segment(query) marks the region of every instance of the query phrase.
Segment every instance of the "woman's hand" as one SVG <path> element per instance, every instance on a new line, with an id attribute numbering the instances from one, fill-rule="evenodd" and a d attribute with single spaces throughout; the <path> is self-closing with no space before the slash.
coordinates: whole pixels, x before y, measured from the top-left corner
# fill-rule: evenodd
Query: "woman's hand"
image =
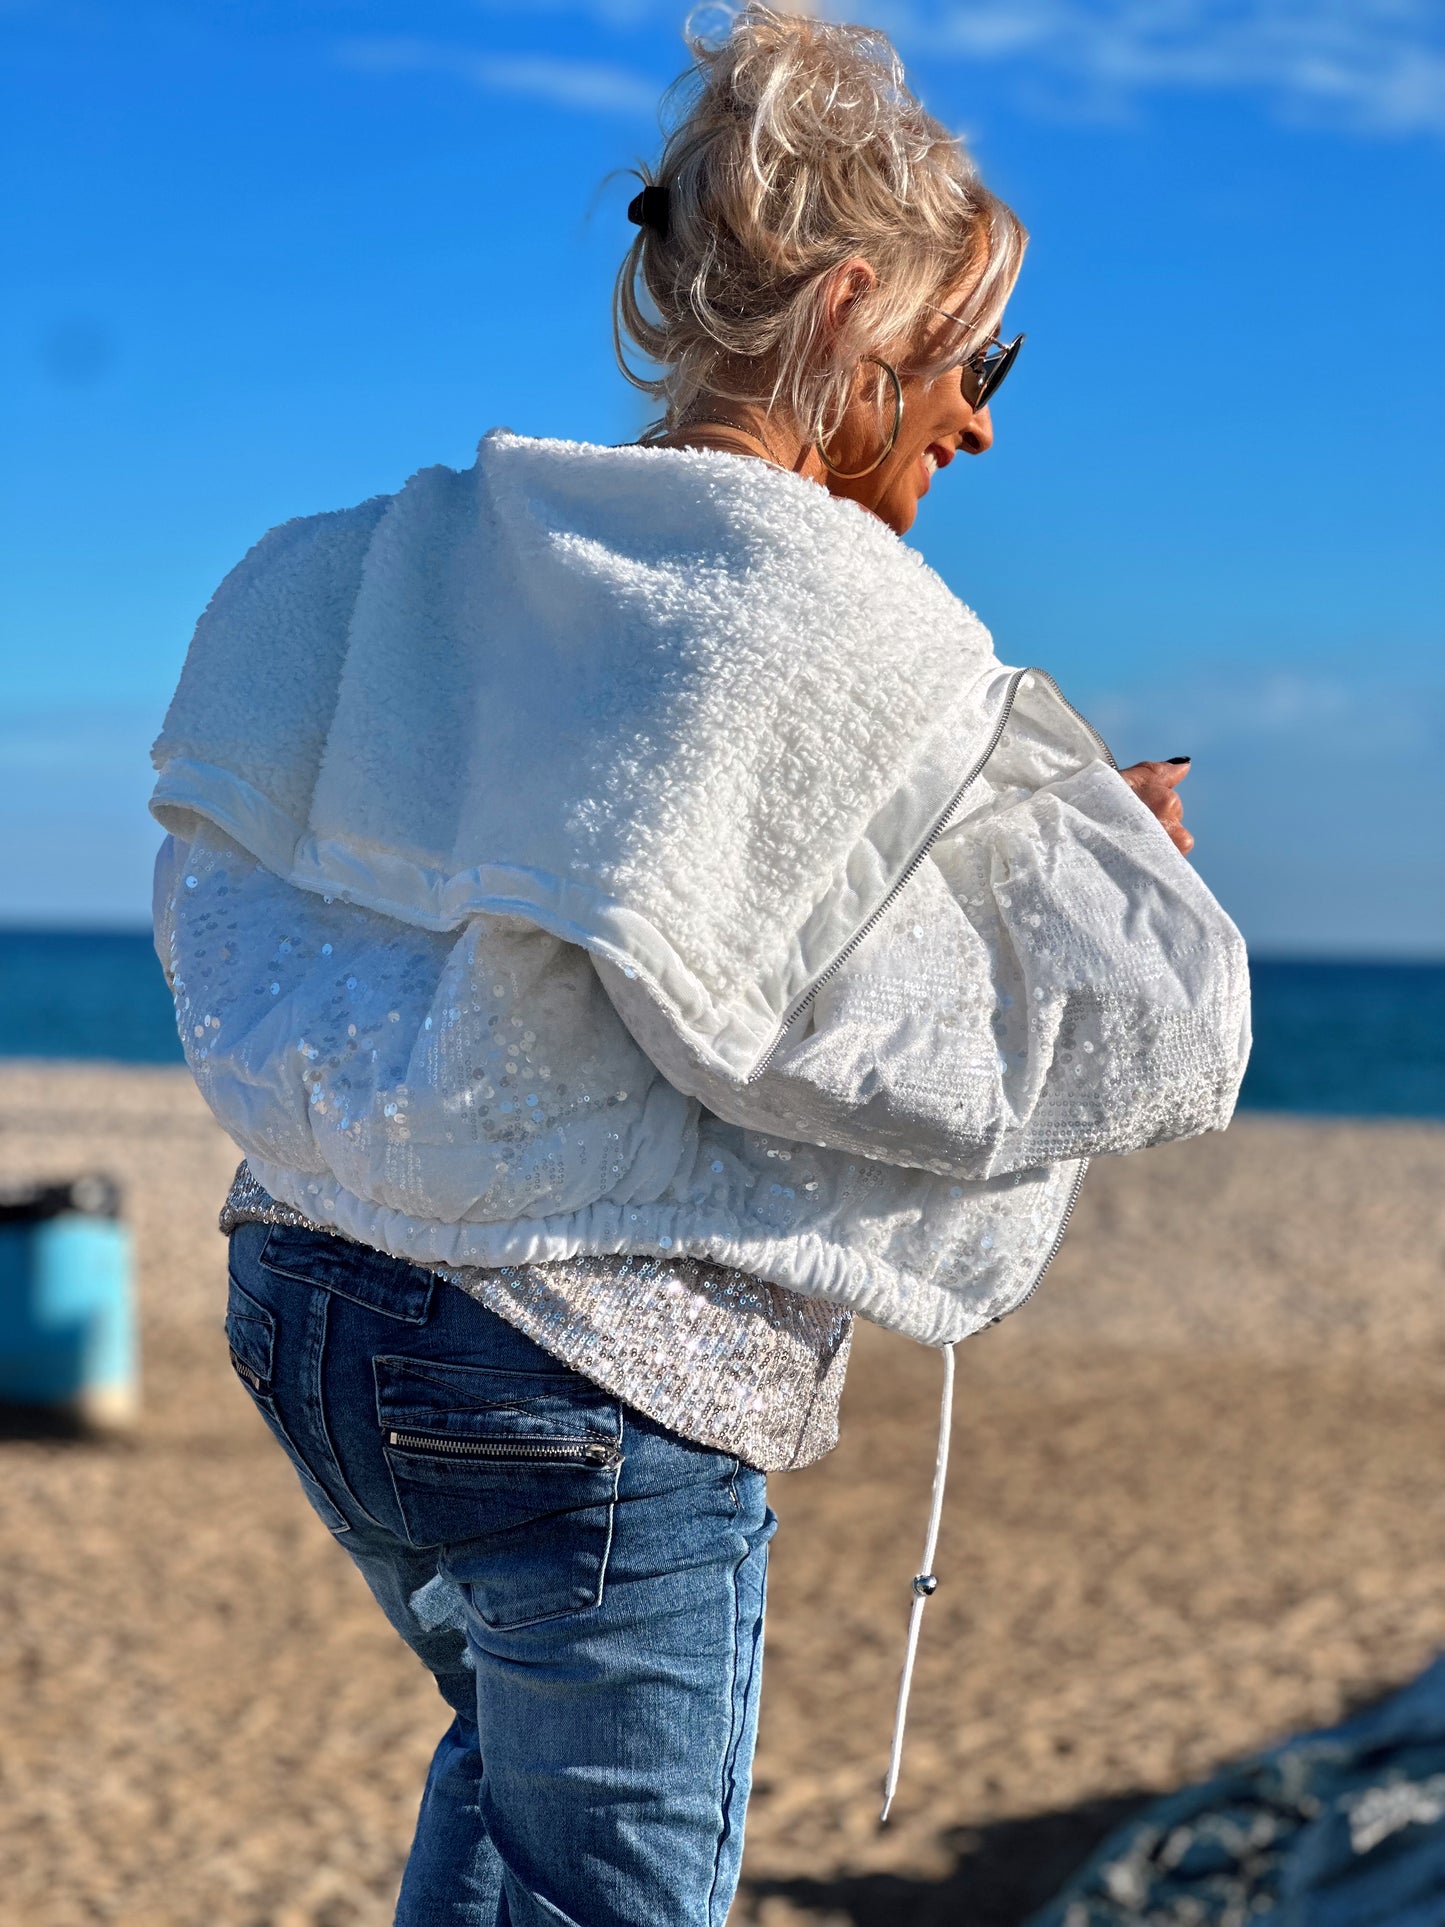
<path id="1" fill-rule="evenodd" d="M 1181 853 L 1187 855 L 1194 847 L 1194 839 L 1183 823 L 1182 805 L 1176 787 L 1189 772 L 1191 758 L 1176 757 L 1160 762 L 1141 762 L 1120 771 L 1122 778 L 1162 824 Z"/>

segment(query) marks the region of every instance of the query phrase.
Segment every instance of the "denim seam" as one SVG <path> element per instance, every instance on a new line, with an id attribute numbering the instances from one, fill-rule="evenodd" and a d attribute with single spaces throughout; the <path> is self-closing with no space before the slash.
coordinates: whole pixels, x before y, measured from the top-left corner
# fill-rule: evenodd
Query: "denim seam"
<path id="1" fill-rule="evenodd" d="M 316 1416 L 316 1428 L 325 1447 L 327 1459 L 339 1487 L 359 1516 L 369 1524 L 380 1529 L 381 1524 L 362 1506 L 342 1473 L 326 1419 L 324 1393 L 324 1367 L 327 1338 L 329 1334 L 330 1294 L 312 1281 L 312 1290 L 320 1300 L 319 1313 L 319 1332 L 313 1344 L 312 1375 L 312 1393 Z"/>
<path id="2" fill-rule="evenodd" d="M 596 1609 L 600 1609 L 605 1599 L 606 1589 L 616 1525 L 616 1516 L 619 1499 L 621 1477 L 625 1462 L 625 1407 L 619 1398 L 615 1401 L 618 1421 L 617 1442 L 617 1459 L 615 1464 L 612 1495 L 607 1512 L 607 1530 L 599 1574 Z"/>
<path id="3" fill-rule="evenodd" d="M 277 1403 L 274 1380 L 275 1368 L 276 1313 L 247 1292 L 228 1265 L 228 1309 L 222 1329 L 234 1375 L 276 1436 L 305 1489 L 313 1488 L 316 1496 L 307 1498 L 334 1537 L 353 1529 L 348 1519 L 312 1469 L 282 1417 Z M 233 1321 L 259 1326 L 266 1334 L 266 1372 L 261 1375 L 240 1356 L 230 1338 L 230 1326 Z M 233 1310 L 236 1295 L 254 1308 L 254 1315 Z M 334 1514 L 338 1523 L 333 1523 L 329 1514 Z"/>
<path id="4" fill-rule="evenodd" d="M 747 1536 L 743 1534 L 743 1550 L 733 1566 L 733 1636 L 731 1666 L 728 1685 L 729 1722 L 727 1740 L 720 1765 L 718 1788 L 719 1821 L 712 1877 L 708 1893 L 706 1915 L 707 1927 L 712 1927 L 723 1853 L 733 1832 L 728 1791 L 736 1788 L 736 1751 L 741 1739 L 741 1724 L 738 1707 L 738 1694 L 741 1659 L 741 1621 L 742 1603 L 741 1574 L 749 1555 Z"/>
<path id="5" fill-rule="evenodd" d="M 236 1371 L 235 1375 L 264 1419 L 273 1429 L 304 1489 L 311 1488 L 324 1505 L 325 1510 L 309 1499 L 334 1537 L 351 1530 L 350 1523 L 310 1467 L 280 1413 L 271 1387 L 258 1391 Z M 328 1513 L 334 1513 L 339 1524 L 332 1524 Z"/>

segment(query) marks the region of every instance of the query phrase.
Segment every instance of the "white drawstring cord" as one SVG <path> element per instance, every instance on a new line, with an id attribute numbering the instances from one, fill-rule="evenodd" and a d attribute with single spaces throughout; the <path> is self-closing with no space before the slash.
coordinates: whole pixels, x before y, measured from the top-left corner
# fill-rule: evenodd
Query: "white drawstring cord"
<path id="1" fill-rule="evenodd" d="M 909 1620 L 904 1662 L 899 1690 L 891 1752 L 884 1787 L 880 1824 L 887 1821 L 898 1783 L 909 1697 L 924 1607 L 938 1586 L 933 1567 L 941 1521 L 950 1440 L 955 1366 L 954 1347 L 950 1345 L 943 1348 L 944 1380 L 930 1515 L 921 1571 L 911 1582 L 914 1596 Z"/>

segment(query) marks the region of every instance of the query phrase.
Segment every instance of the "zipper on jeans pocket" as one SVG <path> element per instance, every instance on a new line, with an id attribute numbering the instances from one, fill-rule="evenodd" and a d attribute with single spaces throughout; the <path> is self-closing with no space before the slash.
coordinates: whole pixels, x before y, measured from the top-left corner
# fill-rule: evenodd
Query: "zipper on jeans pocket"
<path id="1" fill-rule="evenodd" d="M 259 1375 L 240 1358 L 235 1349 L 231 1347 L 230 1354 L 231 1363 L 237 1374 L 259 1394 L 263 1394 L 265 1390 L 264 1382 Z"/>
<path id="2" fill-rule="evenodd" d="M 401 1450 L 444 1457 L 472 1458 L 496 1461 L 612 1466 L 619 1462 L 620 1454 L 615 1446 L 606 1442 L 575 1439 L 545 1440 L 474 1440 L 453 1438 L 436 1434 L 421 1434 L 388 1429 L 385 1434 L 386 1444 Z"/>

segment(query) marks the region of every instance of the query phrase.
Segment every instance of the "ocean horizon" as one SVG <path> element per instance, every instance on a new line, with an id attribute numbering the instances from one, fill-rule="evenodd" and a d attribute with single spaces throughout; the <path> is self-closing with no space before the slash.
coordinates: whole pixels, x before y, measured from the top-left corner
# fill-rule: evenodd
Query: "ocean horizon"
<path id="1" fill-rule="evenodd" d="M 1242 1109 L 1312 1115 L 1445 1119 L 1445 960 L 1261 957 L 1251 959 L 1255 1046 L 1239 1103 Z M 0 1057 L 164 1065 L 184 1062 L 170 1000 L 146 930 L 0 927 Z"/>

